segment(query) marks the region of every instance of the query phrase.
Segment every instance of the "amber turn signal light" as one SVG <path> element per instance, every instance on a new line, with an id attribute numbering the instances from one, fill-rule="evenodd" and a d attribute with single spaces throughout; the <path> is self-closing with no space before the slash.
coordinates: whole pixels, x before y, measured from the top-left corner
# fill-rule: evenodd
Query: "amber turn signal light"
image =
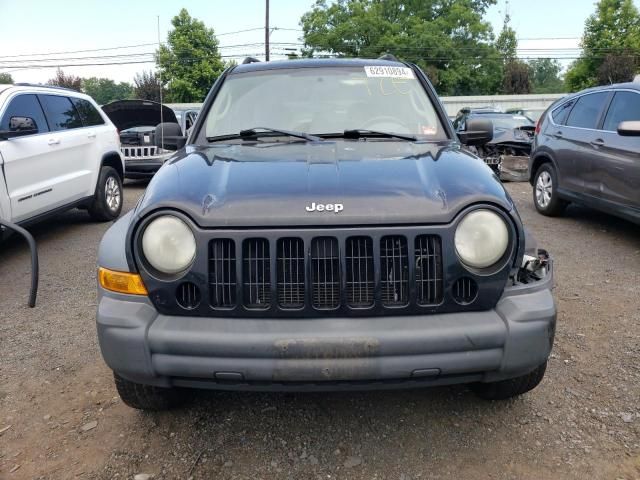
<path id="1" fill-rule="evenodd" d="M 147 290 L 139 274 L 115 271 L 100 267 L 98 273 L 99 283 L 104 289 L 119 293 L 138 295 L 147 295 Z"/>

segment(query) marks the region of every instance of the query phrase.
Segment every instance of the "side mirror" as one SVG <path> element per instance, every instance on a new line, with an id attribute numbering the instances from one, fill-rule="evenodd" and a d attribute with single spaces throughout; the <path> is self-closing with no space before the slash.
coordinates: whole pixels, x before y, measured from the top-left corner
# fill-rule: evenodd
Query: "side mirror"
<path id="1" fill-rule="evenodd" d="M 471 118 L 466 120 L 466 126 L 465 130 L 457 132 L 460 142 L 465 145 L 472 146 L 482 145 L 490 142 L 493 138 L 493 124 L 489 119 L 475 118 Z"/>
<path id="2" fill-rule="evenodd" d="M 28 305 L 32 308 L 35 307 L 38 286 L 39 278 L 39 267 L 37 249 L 35 241 L 31 234 L 21 227 L 12 223 L 0 219 L 0 226 L 5 227 L 24 237 L 29 246 L 31 254 L 31 287 Z"/>
<path id="3" fill-rule="evenodd" d="M 640 136 L 640 121 L 625 121 L 618 124 L 617 131 L 620 136 Z"/>
<path id="4" fill-rule="evenodd" d="M 7 139 L 22 136 L 36 134 L 38 133 L 38 128 L 33 118 L 29 117 L 14 116 L 9 119 L 9 130 L 0 131 L 0 139 Z"/>
<path id="5" fill-rule="evenodd" d="M 184 147 L 188 137 L 183 136 L 182 130 L 179 124 L 175 123 L 165 122 L 156 126 L 154 134 L 154 142 L 157 147 L 167 150 L 178 150 Z"/>

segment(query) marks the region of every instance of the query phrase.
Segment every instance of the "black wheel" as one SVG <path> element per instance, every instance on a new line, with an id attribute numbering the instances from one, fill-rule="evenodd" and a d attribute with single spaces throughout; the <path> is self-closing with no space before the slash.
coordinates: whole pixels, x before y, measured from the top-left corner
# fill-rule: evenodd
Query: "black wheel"
<path id="1" fill-rule="evenodd" d="M 501 400 L 524 394 L 537 386 L 542 380 L 545 374 L 547 361 L 528 374 L 518 377 L 501 381 L 488 383 L 476 383 L 471 386 L 472 390 L 480 397 L 487 400 Z"/>
<path id="2" fill-rule="evenodd" d="M 170 409 L 178 406 L 182 404 L 186 401 L 187 397 L 182 390 L 171 388 L 164 388 L 141 384 L 130 381 L 123 378 L 114 372 L 114 379 L 117 390 L 123 402 L 130 407 L 142 410 L 157 411 Z"/>
<path id="3" fill-rule="evenodd" d="M 556 216 L 561 215 L 568 203 L 558 197 L 557 188 L 558 184 L 557 179 L 557 175 L 554 166 L 550 163 L 545 163 L 539 167 L 535 175 L 533 186 L 533 200 L 537 211 L 546 216 Z"/>
<path id="4" fill-rule="evenodd" d="M 123 193 L 122 180 L 114 168 L 106 166 L 101 169 L 96 188 L 94 199 L 88 210 L 92 218 L 97 221 L 111 221 L 117 218 L 121 213 L 123 201 Z"/>

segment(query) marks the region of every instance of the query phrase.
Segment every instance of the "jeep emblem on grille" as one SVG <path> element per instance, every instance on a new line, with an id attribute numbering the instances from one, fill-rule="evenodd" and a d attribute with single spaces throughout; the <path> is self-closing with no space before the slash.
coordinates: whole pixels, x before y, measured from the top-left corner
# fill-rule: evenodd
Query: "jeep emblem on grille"
<path id="1" fill-rule="evenodd" d="M 313 201 L 311 204 L 305 207 L 306 211 L 311 212 L 321 212 L 326 211 L 330 212 L 339 213 L 344 209 L 344 205 L 340 203 L 332 204 L 331 203 L 327 204 L 317 204 Z"/>

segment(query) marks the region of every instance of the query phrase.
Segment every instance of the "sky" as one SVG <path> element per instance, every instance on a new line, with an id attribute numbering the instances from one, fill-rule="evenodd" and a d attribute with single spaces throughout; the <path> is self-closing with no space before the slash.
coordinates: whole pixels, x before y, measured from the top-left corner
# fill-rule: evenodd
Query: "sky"
<path id="1" fill-rule="evenodd" d="M 131 82 L 138 71 L 153 69 L 152 53 L 157 49 L 159 17 L 160 38 L 164 41 L 171 26 L 170 20 L 183 6 L 192 15 L 214 29 L 221 47 L 221 54 L 226 58 L 242 58 L 247 55 L 263 58 L 265 0 L 183 0 L 179 1 L 141 0 L 67 0 L 60 2 L 45 0 L 0 0 L 0 72 L 11 72 L 15 82 L 43 83 L 53 76 L 58 63 L 68 73 L 83 77 L 108 77 L 118 81 Z M 519 37 L 519 56 L 576 56 L 585 20 L 595 9 L 595 0 L 509 0 L 498 0 L 497 4 L 489 9 L 486 16 L 497 34 L 501 29 L 505 11 L 510 13 L 512 26 Z M 313 0 L 270 0 L 270 14 L 272 58 L 284 58 L 288 48 L 298 48 L 301 36 L 299 19 L 314 4 Z M 125 61 L 141 62 L 127 65 L 71 66 L 78 63 L 116 63 Z M 640 0 L 633 1 L 640 8 Z"/>

